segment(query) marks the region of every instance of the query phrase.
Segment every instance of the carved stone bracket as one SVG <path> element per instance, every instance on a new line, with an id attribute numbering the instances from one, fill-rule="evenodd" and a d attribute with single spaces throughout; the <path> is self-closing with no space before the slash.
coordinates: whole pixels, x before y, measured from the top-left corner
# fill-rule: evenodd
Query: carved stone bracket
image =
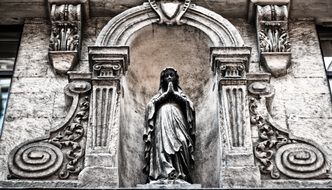
<path id="1" fill-rule="evenodd" d="M 64 122 L 54 129 L 51 130 L 48 135 L 22 143 L 16 147 L 10 152 L 8 160 L 9 178 L 32 179 L 76 179 L 79 172 L 83 169 L 83 165 L 85 150 L 85 138 L 89 109 L 89 93 L 92 85 L 87 80 L 89 76 L 82 79 L 78 79 L 70 80 L 70 82 L 65 88 L 66 99 L 71 101 L 71 105 Z M 70 74 L 75 76 L 75 73 Z"/>
<path id="2" fill-rule="evenodd" d="M 258 129 L 258 137 L 254 145 L 254 150 L 255 158 L 260 168 L 261 174 L 269 177 L 273 179 L 285 178 L 298 179 L 310 179 L 314 178 L 318 179 L 326 178 L 330 178 L 329 173 L 328 175 L 329 165 L 326 159 L 326 155 L 315 143 L 305 139 L 293 136 L 287 131 L 279 127 L 273 120 L 268 111 L 274 95 L 274 89 L 269 83 L 269 78 L 259 75 L 251 75 L 248 89 L 250 94 L 249 105 L 251 126 Z"/>
<path id="3" fill-rule="evenodd" d="M 287 69 L 290 65 L 291 50 L 291 46 L 289 41 L 288 28 L 288 10 L 289 2 L 285 1 L 281 2 L 276 2 L 259 0 L 254 3 L 256 6 L 256 25 L 257 31 L 258 47 L 260 54 L 262 64 L 264 65 L 267 71 L 271 73 L 274 77 L 278 77 L 283 76 L 287 74 Z"/>
<path id="4" fill-rule="evenodd" d="M 149 3 L 153 10 L 158 14 L 159 18 L 159 24 L 160 24 L 175 25 L 173 24 L 181 25 L 182 23 L 181 19 L 184 14 L 185 14 L 191 3 L 191 0 L 149 0 Z"/>
<path id="5" fill-rule="evenodd" d="M 129 62 L 129 47 L 89 47 L 89 57 L 90 69 L 92 73 L 92 98 L 90 120 L 87 135 L 87 144 L 85 162 L 85 168 L 80 175 L 79 178 L 83 186 L 92 187 L 101 183 L 108 186 L 114 187 L 118 187 L 118 163 L 117 165 L 119 133 L 120 102 L 121 85 L 120 87 L 121 77 L 126 73 Z M 96 171 L 105 175 L 105 177 L 93 176 Z"/>
<path id="6" fill-rule="evenodd" d="M 49 58 L 50 62 L 54 69 L 56 73 L 61 74 L 66 74 L 66 72 L 70 70 L 77 64 L 80 52 L 81 40 L 82 16 L 83 12 L 82 9 L 84 8 L 88 10 L 88 2 L 83 0 L 69 1 L 49 0 L 49 13 L 52 26 L 51 30 L 51 34 L 49 48 Z"/>

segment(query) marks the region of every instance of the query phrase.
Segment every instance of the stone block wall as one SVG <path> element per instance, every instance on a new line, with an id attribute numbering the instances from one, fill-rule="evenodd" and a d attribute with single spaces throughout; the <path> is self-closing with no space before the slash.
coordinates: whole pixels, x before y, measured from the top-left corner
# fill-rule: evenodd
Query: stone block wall
<path id="1" fill-rule="evenodd" d="M 42 136 L 49 130 L 60 124 L 66 115 L 64 88 L 68 82 L 67 76 L 56 75 L 48 62 L 48 49 L 50 33 L 50 25 L 46 19 L 26 19 L 24 26 L 14 74 L 6 117 L 2 135 L 0 139 L 0 182 L 8 179 L 7 160 L 9 152 L 20 143 Z M 316 143 L 321 149 L 327 153 L 328 159 L 332 164 L 332 141 L 330 137 L 332 133 L 332 105 L 317 34 L 314 21 L 309 19 L 291 20 L 289 24 L 289 31 L 292 49 L 291 65 L 286 76 L 271 79 L 271 83 L 275 89 L 275 95 L 272 107 L 271 114 L 279 125 L 294 135 L 308 139 Z M 92 46 L 101 30 L 111 18 L 107 17 L 93 17 L 83 22 L 81 56 L 78 64 L 73 70 L 88 72 L 88 46 Z M 244 19 L 232 19 L 228 19 L 237 28 L 244 40 L 246 46 L 252 47 L 250 72 L 265 72 L 259 63 L 259 55 L 257 49 L 256 29 L 253 23 L 249 23 Z M 326 182 L 319 183 L 314 182 L 307 183 L 307 186 L 327 186 Z M 300 181 L 292 183 L 284 183 L 277 187 L 292 187 Z M 263 187 L 272 187 L 279 181 L 263 183 Z M 256 129 L 252 129 L 254 142 L 257 136 Z M 143 152 L 135 152 L 135 154 L 143 154 Z"/>

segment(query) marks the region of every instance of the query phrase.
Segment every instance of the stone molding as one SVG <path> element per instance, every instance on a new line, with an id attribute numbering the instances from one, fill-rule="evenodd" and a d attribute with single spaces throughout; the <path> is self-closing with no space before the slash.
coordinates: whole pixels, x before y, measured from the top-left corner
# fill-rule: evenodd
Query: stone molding
<path id="1" fill-rule="evenodd" d="M 75 79 L 70 79 L 70 83 L 65 88 L 65 92 L 67 105 L 71 105 L 67 115 L 63 123 L 50 131 L 48 135 L 22 143 L 14 148 L 10 153 L 8 159 L 9 179 L 54 179 L 77 179 L 78 174 L 83 168 L 83 163 L 85 152 L 85 138 L 89 109 L 89 96 L 91 85 L 87 75 L 81 75 L 80 79 L 74 76 L 77 73 L 71 73 Z"/>
<path id="2" fill-rule="evenodd" d="M 129 9 L 118 15 L 108 22 L 108 23 L 99 34 L 95 44 L 97 46 L 122 46 L 129 45 L 131 36 L 139 30 L 149 25 L 158 23 L 160 19 L 158 15 L 154 10 L 149 3 L 145 3 L 142 5 Z M 197 5 L 191 4 L 181 18 L 181 24 L 185 24 L 197 28 L 207 34 L 213 43 L 213 46 L 218 47 L 224 46 L 235 47 L 240 47 L 244 45 L 243 39 L 236 28 L 227 20 L 218 14 Z"/>
<path id="3" fill-rule="evenodd" d="M 290 65 L 291 50 L 291 46 L 289 41 L 288 28 L 289 7 L 290 1 L 281 0 L 277 1 L 265 0 L 252 0 L 251 3 L 252 6 L 256 7 L 256 16 L 255 18 L 256 22 L 257 36 L 260 55 L 260 61 L 267 71 L 271 73 L 274 77 L 278 77 L 283 76 L 287 74 L 287 69 Z M 252 10 L 250 14 L 252 14 Z"/>
<path id="4" fill-rule="evenodd" d="M 65 74 L 72 69 L 78 63 L 78 59 L 80 54 L 81 38 L 81 33 L 83 16 L 84 12 L 88 15 L 88 1 L 84 0 L 80 1 L 76 0 L 68 1 L 52 0 L 48 0 L 49 10 L 49 15 L 52 25 L 50 41 L 49 48 L 49 60 L 56 73 L 61 74 Z M 81 10 L 85 7 L 85 11 Z"/>
<path id="5" fill-rule="evenodd" d="M 270 78 L 266 75 L 259 75 L 250 75 L 248 86 L 249 92 L 249 104 L 251 127 L 258 129 L 258 138 L 254 144 L 254 150 L 255 158 L 260 168 L 261 175 L 267 176 L 272 179 L 331 179 L 329 164 L 326 158 L 326 154 L 316 143 L 306 139 L 294 136 L 287 131 L 279 127 L 277 123 L 274 121 L 269 112 L 275 91 L 273 87 L 270 83 Z"/>

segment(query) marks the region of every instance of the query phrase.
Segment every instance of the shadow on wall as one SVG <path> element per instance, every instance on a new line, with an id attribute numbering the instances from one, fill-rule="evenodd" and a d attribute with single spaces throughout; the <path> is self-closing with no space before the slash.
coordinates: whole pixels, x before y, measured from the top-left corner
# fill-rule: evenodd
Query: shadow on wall
<path id="1" fill-rule="evenodd" d="M 193 171 L 193 177 L 194 183 L 200 183 L 204 186 L 209 187 L 214 187 L 218 186 L 219 180 L 218 162 L 219 152 L 218 148 L 219 138 L 217 124 L 217 85 L 214 84 L 214 78 L 209 61 L 209 53 L 212 43 L 208 37 L 200 31 L 190 26 L 176 26 L 170 27 L 159 25 L 152 25 L 144 28 L 131 37 L 130 48 L 131 64 L 123 81 L 124 95 L 121 101 L 121 117 L 119 167 L 120 187 L 132 187 L 138 184 L 145 184 L 147 176 L 144 175 L 142 171 L 144 163 L 143 155 L 144 147 L 143 139 L 145 107 L 149 100 L 157 93 L 159 86 L 160 72 L 166 67 L 172 67 L 176 69 L 180 77 L 180 85 L 185 94 L 193 101 L 196 111 L 196 130 L 195 171 Z"/>

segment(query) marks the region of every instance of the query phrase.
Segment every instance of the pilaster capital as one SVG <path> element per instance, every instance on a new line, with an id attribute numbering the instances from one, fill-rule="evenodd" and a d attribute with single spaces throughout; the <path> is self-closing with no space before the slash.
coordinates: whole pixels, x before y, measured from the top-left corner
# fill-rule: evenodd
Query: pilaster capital
<path id="1" fill-rule="evenodd" d="M 246 73 L 249 72 L 249 64 L 250 60 L 251 48 L 247 47 L 215 47 L 211 49 L 211 63 L 213 72 L 217 75 L 221 82 L 226 85 L 245 84 L 246 82 Z"/>
<path id="2" fill-rule="evenodd" d="M 123 74 L 124 76 L 128 68 L 129 62 L 129 47 L 127 46 L 111 47 L 98 47 L 94 46 L 96 47 L 89 47 L 89 58 L 90 70 L 92 73 L 92 79 L 95 80 L 107 80 L 120 79 Z"/>

